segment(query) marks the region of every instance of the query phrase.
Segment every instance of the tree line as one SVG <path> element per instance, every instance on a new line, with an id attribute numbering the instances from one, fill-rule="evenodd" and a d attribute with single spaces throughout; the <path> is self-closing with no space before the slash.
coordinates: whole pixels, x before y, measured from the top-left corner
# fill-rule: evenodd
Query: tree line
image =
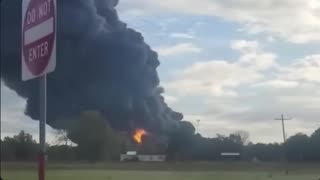
<path id="1" fill-rule="evenodd" d="M 296 135 L 289 137 L 286 143 L 253 143 L 248 141 L 248 133 L 242 131 L 236 132 L 228 136 L 218 135 L 213 138 L 203 138 L 200 134 L 192 135 L 192 133 L 181 132 L 173 135 L 170 142 L 169 140 L 168 155 L 169 159 L 176 160 L 185 160 L 212 161 L 218 161 L 229 160 L 225 157 L 221 156 L 222 151 L 223 152 L 241 153 L 239 157 L 235 157 L 234 160 L 251 161 L 257 161 L 272 162 L 281 161 L 304 162 L 320 162 L 320 127 L 309 136 L 302 133 L 297 133 Z"/>
<path id="2" fill-rule="evenodd" d="M 161 153 L 166 154 L 168 161 L 222 161 L 227 159 L 220 154 L 223 152 L 239 152 L 241 155 L 232 160 L 253 161 L 281 161 L 285 160 L 299 162 L 320 162 L 320 128 L 309 136 L 299 133 L 289 138 L 285 144 L 273 143 L 268 144 L 260 143 L 253 143 L 249 142 L 249 134 L 244 131 L 240 131 L 233 133 L 228 136 L 218 135 L 213 138 L 207 138 L 203 137 L 199 134 L 195 134 L 193 126 L 189 128 L 181 128 L 181 131 L 176 131 L 168 135 L 164 143 L 151 138 L 144 140 L 143 144 L 138 146 L 138 152 L 145 153 Z M 108 125 L 102 115 L 96 112 L 85 112 L 78 117 L 77 121 L 74 121 L 67 130 L 58 131 L 57 136 L 57 145 L 47 145 L 47 153 L 49 161 L 88 161 L 92 162 L 113 161 L 119 161 L 119 155 L 131 149 L 128 146 L 128 136 L 118 132 Z M 1 142 L 1 157 L 3 161 L 35 161 L 39 148 L 39 144 L 33 139 L 31 135 L 23 131 L 12 137 L 5 137 Z"/>

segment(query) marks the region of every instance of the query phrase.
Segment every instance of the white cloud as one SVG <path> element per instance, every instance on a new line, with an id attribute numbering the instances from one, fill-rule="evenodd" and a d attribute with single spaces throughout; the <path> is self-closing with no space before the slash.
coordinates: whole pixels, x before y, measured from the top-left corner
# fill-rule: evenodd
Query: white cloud
<path id="1" fill-rule="evenodd" d="M 299 84 L 298 82 L 294 81 L 278 80 L 269 80 L 271 81 L 267 81 L 259 83 L 253 85 L 253 87 L 254 87 L 271 88 L 273 89 L 284 88 L 293 88 L 298 86 Z"/>
<path id="2" fill-rule="evenodd" d="M 195 127 L 200 131 L 203 136 L 208 137 L 214 137 L 218 134 L 227 135 L 235 132 L 239 130 L 243 130 L 248 132 L 250 137 L 250 141 L 257 142 L 267 142 L 265 143 L 274 142 L 282 142 L 282 135 L 281 122 L 273 120 L 281 114 L 272 113 L 265 117 L 261 116 L 255 116 L 256 120 L 248 119 L 236 118 L 232 120 L 228 119 L 221 119 L 220 117 L 216 117 L 207 115 L 186 115 L 184 119 L 190 120 Z M 299 132 L 305 133 L 309 135 L 313 132 L 318 125 L 316 121 L 306 122 L 302 119 L 295 118 L 291 121 L 286 121 L 286 135 L 291 136 Z M 252 110 L 247 112 L 255 114 Z M 198 125 L 197 120 L 201 120 Z"/>
<path id="3" fill-rule="evenodd" d="M 171 105 L 172 105 L 178 102 L 178 98 L 174 96 L 168 95 L 163 95 L 165 99 L 166 103 L 167 103 Z"/>
<path id="4" fill-rule="evenodd" d="M 165 47 L 159 47 L 154 49 L 162 56 L 166 56 L 183 55 L 193 53 L 199 53 L 201 52 L 201 48 L 198 47 L 191 43 L 182 43 L 171 46 Z"/>
<path id="5" fill-rule="evenodd" d="M 200 131 L 205 136 L 214 136 L 218 133 L 225 134 L 231 133 L 237 130 L 242 129 L 248 131 L 251 135 L 251 139 L 255 142 L 281 142 L 281 127 L 279 122 L 273 120 L 283 113 L 287 116 L 295 118 L 287 124 L 287 132 L 289 136 L 299 132 L 310 134 L 320 126 L 320 122 L 318 118 L 318 110 L 320 106 L 320 78 L 319 74 L 320 70 L 320 55 L 312 55 L 293 61 L 293 63 L 288 65 L 281 65 L 276 63 L 277 55 L 265 51 L 263 47 L 259 42 L 253 41 L 238 40 L 231 43 L 231 47 L 234 51 L 239 52 L 240 56 L 235 60 L 214 60 L 202 62 L 198 62 L 178 72 L 173 80 L 165 84 L 166 92 L 179 95 L 180 102 L 173 105 L 179 109 L 184 106 L 183 99 L 196 96 L 195 103 L 201 105 L 196 107 L 201 110 L 198 114 L 186 115 L 186 119 L 192 121 L 196 126 L 196 120 L 201 119 Z"/>
<path id="6" fill-rule="evenodd" d="M 233 41 L 231 44 L 231 48 L 235 50 L 237 50 L 243 53 L 248 53 L 258 51 L 260 51 L 260 44 L 256 41 L 236 40 L 238 41 Z"/>
<path id="7" fill-rule="evenodd" d="M 171 36 L 169 37 L 175 38 L 188 39 L 192 39 L 195 37 L 193 35 L 185 33 L 173 33 L 169 35 Z"/>
<path id="8" fill-rule="evenodd" d="M 1 138 L 3 138 L 7 136 L 12 136 L 17 134 L 22 130 L 32 135 L 35 140 L 38 141 L 39 126 L 39 122 L 34 120 L 31 120 L 29 117 L 25 116 L 24 111 L 26 103 L 24 99 L 18 97 L 16 93 L 12 91 L 1 82 Z M 55 142 L 54 141 L 53 129 L 51 127 L 47 126 L 47 142 L 51 143 Z"/>
<path id="9" fill-rule="evenodd" d="M 255 34 L 258 33 L 269 33 L 276 37 L 280 37 L 296 43 L 319 42 L 320 40 L 320 2 L 317 0 L 270 0 L 266 1 L 248 0 L 203 0 L 199 1 L 189 0 L 164 0 L 160 1 L 140 0 L 136 0 L 134 3 L 129 0 L 122 0 L 123 6 L 133 5 L 132 8 L 144 9 L 150 13 L 158 13 L 161 11 L 168 11 L 176 13 L 192 14 L 197 15 L 213 16 L 220 17 L 226 20 L 236 22 L 243 25 L 243 30 L 249 33 Z"/>
<path id="10" fill-rule="evenodd" d="M 272 43 L 275 41 L 274 37 L 272 36 L 268 36 L 266 39 L 267 42 Z"/>
<path id="11" fill-rule="evenodd" d="M 237 96 L 237 92 L 231 89 L 242 85 L 254 83 L 260 80 L 264 77 L 263 72 L 264 71 L 270 68 L 274 65 L 276 57 L 274 54 L 265 52 L 262 50 L 258 42 L 252 41 L 239 40 L 232 42 L 231 47 L 241 53 L 241 55 L 239 59 L 235 61 L 218 60 L 214 60 L 203 62 L 198 62 L 190 66 L 177 74 L 176 80 L 171 83 L 166 84 L 166 88 L 169 90 L 175 91 L 182 94 L 203 95 L 209 94 L 213 96 Z"/>
<path id="12" fill-rule="evenodd" d="M 298 86 L 293 88 L 281 89 L 273 89 L 268 86 L 266 90 L 261 87 L 258 89 L 246 88 L 246 92 L 236 97 L 231 99 L 211 97 L 206 97 L 210 101 L 205 107 L 209 111 L 201 115 L 207 118 L 203 121 L 209 124 L 212 123 L 212 126 L 207 125 L 208 129 L 202 129 L 203 134 L 207 136 L 211 136 L 218 132 L 227 134 L 235 131 L 235 129 L 242 129 L 248 131 L 251 135 L 251 139 L 255 142 L 272 142 L 274 141 L 281 142 L 281 123 L 273 120 L 283 114 L 287 117 L 293 117 L 292 121 L 287 122 L 287 132 L 289 136 L 293 135 L 299 132 L 309 134 L 320 127 L 320 122 L 318 118 L 318 109 L 320 104 L 319 93 L 317 93 L 317 89 L 307 88 Z M 255 95 L 247 96 L 248 92 L 254 92 Z M 221 105 L 226 107 L 226 105 L 233 108 L 220 108 Z M 222 122 L 225 124 L 220 124 L 216 122 Z M 236 110 L 242 108 L 244 110 Z"/>
<path id="13" fill-rule="evenodd" d="M 121 15 L 127 17 L 131 16 L 132 18 L 132 16 L 135 17 L 141 17 L 145 15 L 146 15 L 145 11 L 144 11 L 140 9 L 130 9 L 126 11 L 124 11 L 126 12 Z"/>
<path id="14" fill-rule="evenodd" d="M 290 66 L 286 68 L 283 68 L 283 70 L 279 78 L 289 79 L 290 80 L 305 81 L 313 83 L 320 83 L 320 54 L 316 55 L 313 55 L 307 56 L 301 59 L 297 60 L 297 62 Z"/>

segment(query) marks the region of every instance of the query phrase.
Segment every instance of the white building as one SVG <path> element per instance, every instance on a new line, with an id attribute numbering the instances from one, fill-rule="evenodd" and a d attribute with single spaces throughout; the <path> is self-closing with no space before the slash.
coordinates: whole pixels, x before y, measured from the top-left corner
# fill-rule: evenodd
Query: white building
<path id="1" fill-rule="evenodd" d="M 120 157 L 120 161 L 133 161 L 150 162 L 164 162 L 166 160 L 166 156 L 164 155 L 149 155 L 137 154 L 137 152 L 135 151 L 129 151 L 125 154 L 121 154 Z"/>

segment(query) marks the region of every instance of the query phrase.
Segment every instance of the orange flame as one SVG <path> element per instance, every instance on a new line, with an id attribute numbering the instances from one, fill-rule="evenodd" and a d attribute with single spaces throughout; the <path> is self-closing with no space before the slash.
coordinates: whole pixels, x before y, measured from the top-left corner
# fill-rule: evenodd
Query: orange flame
<path id="1" fill-rule="evenodd" d="M 137 129 L 135 132 L 133 137 L 136 143 L 141 144 L 142 142 L 142 137 L 146 135 L 148 133 L 143 129 Z"/>

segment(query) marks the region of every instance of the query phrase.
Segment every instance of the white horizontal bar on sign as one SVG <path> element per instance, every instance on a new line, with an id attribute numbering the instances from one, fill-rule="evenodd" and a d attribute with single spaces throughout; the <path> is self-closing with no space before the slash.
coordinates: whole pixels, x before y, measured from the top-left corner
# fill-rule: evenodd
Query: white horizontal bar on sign
<path id="1" fill-rule="evenodd" d="M 50 34 L 54 32 L 54 27 L 53 25 L 54 21 L 53 17 L 43 22 L 32 28 L 28 29 L 25 33 L 24 39 L 25 37 L 24 45 L 27 45 Z"/>

